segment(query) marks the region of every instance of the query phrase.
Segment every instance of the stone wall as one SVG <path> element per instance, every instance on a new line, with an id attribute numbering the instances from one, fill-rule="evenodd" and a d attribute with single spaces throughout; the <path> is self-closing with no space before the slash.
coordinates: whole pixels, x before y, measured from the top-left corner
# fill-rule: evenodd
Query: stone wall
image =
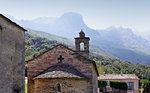
<path id="1" fill-rule="evenodd" d="M 92 83 L 93 87 L 93 93 L 97 93 L 98 91 L 98 79 L 97 74 L 93 66 L 92 71 L 92 76 L 93 74 L 92 78 L 94 79 L 92 79 L 93 85 Z"/>
<path id="2" fill-rule="evenodd" d="M 61 93 L 87 93 L 87 88 L 86 84 L 87 86 L 87 82 L 86 80 L 78 79 L 36 79 L 35 82 L 35 92 L 33 93 L 58 93 L 57 90 L 57 85 L 60 84 L 61 88 Z"/>
<path id="3" fill-rule="evenodd" d="M 20 93 L 24 93 L 24 74 L 25 58 L 24 53 L 25 55 L 25 49 L 24 47 L 25 43 L 24 31 L 20 28 L 14 24 L 13 24 L 4 18 L 0 16 L 0 71 L 1 75 L 0 84 L 0 93 L 13 93 L 18 90 L 19 92 Z"/>
<path id="4" fill-rule="evenodd" d="M 57 57 L 58 58 L 61 54 L 63 58 L 64 58 L 63 63 L 66 63 L 73 66 L 79 71 L 89 78 L 89 81 L 87 87 L 88 85 L 87 92 L 85 93 L 96 93 L 98 92 L 93 92 L 93 87 L 94 85 L 95 87 L 95 83 L 93 86 L 93 76 L 94 77 L 98 76 L 94 74 L 95 76 L 91 75 L 93 74 L 92 67 L 93 69 L 93 65 L 92 62 L 86 59 L 86 58 L 79 55 L 75 52 L 61 45 L 60 45 L 56 47 L 47 52 L 40 56 L 32 60 L 28 61 L 28 86 L 29 84 L 28 89 L 28 93 L 36 93 L 32 91 L 34 91 L 34 81 L 31 79 L 47 68 L 53 65 L 58 63 Z"/>

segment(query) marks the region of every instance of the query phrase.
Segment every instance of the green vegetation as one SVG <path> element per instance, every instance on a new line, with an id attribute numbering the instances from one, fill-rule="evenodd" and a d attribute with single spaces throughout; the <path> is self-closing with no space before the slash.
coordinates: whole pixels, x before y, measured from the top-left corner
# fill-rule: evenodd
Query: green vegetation
<path id="1" fill-rule="evenodd" d="M 47 40 L 56 41 L 56 40 L 60 42 L 61 43 L 69 45 L 73 45 L 74 44 L 73 40 L 71 40 L 67 38 L 62 37 L 54 35 L 53 35 L 49 33 L 42 32 L 29 29 L 28 28 L 28 32 L 27 33 L 35 37 L 37 37 L 46 38 Z"/>
<path id="2" fill-rule="evenodd" d="M 103 80 L 98 80 L 98 87 L 106 87 L 107 85 L 107 81 Z"/>
<path id="3" fill-rule="evenodd" d="M 95 56 L 90 56 L 90 59 L 95 61 L 97 63 L 97 67 L 100 74 L 104 73 L 103 72 L 109 73 L 109 74 L 113 73 L 120 74 L 118 73 L 122 72 L 126 74 L 131 74 L 135 73 L 140 79 L 148 79 L 146 78 L 150 77 L 150 65 L 135 64 L 117 59 L 103 58 L 105 57 L 95 55 L 93 54 Z M 25 43 L 26 45 L 25 46 L 26 52 L 25 50 L 26 61 L 31 59 L 41 54 L 46 51 L 47 51 L 53 47 L 60 43 L 62 43 L 62 42 L 55 40 L 52 39 L 52 41 L 50 38 L 48 39 L 39 35 L 39 34 L 37 35 L 33 34 L 34 32 L 31 34 L 32 33 L 27 33 L 25 34 L 26 38 Z M 68 42 L 70 42 L 67 39 L 65 40 Z M 68 45 L 68 46 L 72 48 L 71 45 Z M 102 51 L 99 51 L 99 55 L 101 52 Z M 65 44 L 67 44 L 66 42 Z"/>
<path id="4" fill-rule="evenodd" d="M 98 71 L 100 74 L 104 74 L 102 73 L 105 72 L 108 74 L 120 74 L 122 72 L 126 74 L 135 74 L 141 79 L 148 79 L 146 78 L 150 77 L 150 65 L 135 64 L 129 63 L 131 62 L 124 61 L 117 59 L 108 59 L 101 56 L 90 56 L 90 59 L 95 61 L 97 64 Z"/>
<path id="5" fill-rule="evenodd" d="M 38 37 L 33 36 L 27 33 L 25 35 L 25 40 L 26 38 L 25 43 L 25 50 L 26 48 L 25 55 L 25 59 L 26 61 L 33 58 L 34 57 L 35 57 L 50 49 L 58 44 L 58 42 L 53 40 L 47 40 L 46 38 Z"/>
<path id="6" fill-rule="evenodd" d="M 127 90 L 128 88 L 127 83 L 126 82 L 118 81 L 110 81 L 110 87 L 113 88 L 123 90 Z"/>
<path id="7" fill-rule="evenodd" d="M 144 89 L 144 93 L 150 93 L 150 76 L 147 80 L 143 80 L 142 82 L 142 86 Z"/>
<path id="8" fill-rule="evenodd" d="M 27 84 L 25 84 L 25 93 L 27 93 Z"/>
<path id="9" fill-rule="evenodd" d="M 107 84 L 107 81 L 103 80 L 98 80 L 98 87 L 100 90 L 98 91 L 103 92 L 104 92 L 106 88 Z"/>

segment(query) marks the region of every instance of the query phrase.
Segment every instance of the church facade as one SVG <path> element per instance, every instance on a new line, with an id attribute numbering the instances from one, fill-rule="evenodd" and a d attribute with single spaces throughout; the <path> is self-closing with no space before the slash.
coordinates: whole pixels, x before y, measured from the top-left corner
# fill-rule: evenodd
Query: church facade
<path id="1" fill-rule="evenodd" d="M 25 93 L 24 88 L 25 88 L 24 83 L 25 71 L 24 72 L 25 66 L 25 38 L 24 34 L 26 30 L 10 20 L 1 14 L 0 15 L 0 93 Z"/>
<path id="2" fill-rule="evenodd" d="M 98 72 L 96 67 L 96 63 L 88 58 L 89 54 L 89 42 L 90 38 L 89 37 L 85 37 L 85 35 L 83 31 L 82 30 L 79 34 L 79 37 L 75 38 L 75 44 L 76 50 L 73 50 L 61 44 L 58 45 L 54 47 L 48 51 L 40 55 L 33 59 L 28 61 L 28 93 L 97 93 L 98 84 L 97 83 Z M 80 43 L 84 43 L 84 48 L 82 51 L 81 48 Z"/>

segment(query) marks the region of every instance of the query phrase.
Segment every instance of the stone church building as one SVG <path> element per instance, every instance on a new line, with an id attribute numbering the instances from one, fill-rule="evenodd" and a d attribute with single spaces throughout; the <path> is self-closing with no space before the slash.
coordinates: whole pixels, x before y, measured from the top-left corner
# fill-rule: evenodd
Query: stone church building
<path id="1" fill-rule="evenodd" d="M 25 74 L 24 76 L 25 70 L 24 72 L 25 64 L 25 38 L 24 34 L 26 30 L 10 20 L 1 14 L 0 15 L 0 93 L 25 93 L 24 88 L 25 86 L 24 81 Z"/>
<path id="2" fill-rule="evenodd" d="M 76 50 L 73 50 L 61 44 L 58 45 L 54 47 L 48 51 L 40 55 L 33 59 L 28 61 L 28 93 L 97 93 L 98 84 L 97 83 L 98 72 L 96 67 L 96 63 L 88 58 L 89 54 L 89 42 L 90 38 L 89 37 L 85 37 L 85 35 L 83 31 L 82 30 L 79 34 L 79 37 L 76 37 L 75 40 L 75 44 Z M 80 43 L 84 43 L 84 48 L 82 51 L 80 48 Z"/>

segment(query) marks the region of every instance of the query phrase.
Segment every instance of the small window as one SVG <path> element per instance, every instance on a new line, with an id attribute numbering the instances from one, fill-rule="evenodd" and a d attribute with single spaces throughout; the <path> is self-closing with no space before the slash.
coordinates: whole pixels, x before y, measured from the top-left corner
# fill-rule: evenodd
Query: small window
<path id="1" fill-rule="evenodd" d="M 134 90 L 134 82 L 128 82 L 128 90 Z"/>
<path id="2" fill-rule="evenodd" d="M 2 30 L 2 26 L 0 24 L 0 30 Z"/>
<path id="3" fill-rule="evenodd" d="M 59 83 L 57 86 L 57 93 L 60 93 L 61 91 L 61 87 Z"/>
<path id="4" fill-rule="evenodd" d="M 80 43 L 80 51 L 84 51 L 84 43 L 82 43 L 84 42 Z"/>

